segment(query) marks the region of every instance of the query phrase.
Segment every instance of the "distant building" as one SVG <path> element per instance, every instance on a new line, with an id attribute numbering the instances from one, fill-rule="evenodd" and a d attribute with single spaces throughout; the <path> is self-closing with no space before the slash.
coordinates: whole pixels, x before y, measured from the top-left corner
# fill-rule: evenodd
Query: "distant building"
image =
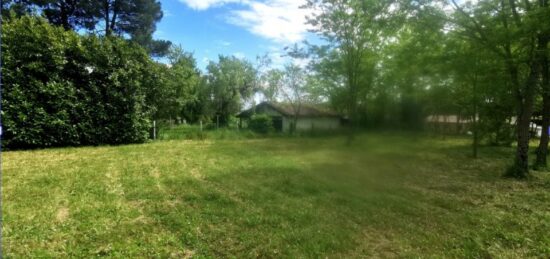
<path id="1" fill-rule="evenodd" d="M 465 133 L 471 131 L 473 121 L 471 117 L 461 117 L 457 115 L 451 115 L 431 115 L 427 116 L 426 121 L 429 128 L 433 130 L 438 131 L 441 133 Z M 542 116 L 535 112 L 531 120 L 530 125 L 530 133 L 532 137 L 540 137 L 542 132 Z M 516 117 L 512 116 L 509 120 L 507 120 L 510 125 L 516 125 L 517 121 Z M 477 119 L 479 122 L 479 114 Z"/>
<path id="2" fill-rule="evenodd" d="M 465 133 L 470 130 L 471 125 L 473 121 L 471 117 L 461 117 L 457 115 L 430 115 L 426 117 L 426 121 L 428 128 L 441 133 Z"/>
<path id="3" fill-rule="evenodd" d="M 298 112 L 297 118 L 296 129 L 298 131 L 308 131 L 319 130 L 323 131 L 339 129 L 342 125 L 343 117 L 334 111 L 307 104 L 302 104 Z M 238 114 L 237 116 L 240 120 L 240 125 L 242 125 L 248 121 L 253 114 L 268 114 L 272 119 L 275 130 L 281 132 L 286 132 L 290 131 L 291 125 L 293 123 L 296 113 L 292 105 L 285 103 L 263 102 L 255 106 Z"/>

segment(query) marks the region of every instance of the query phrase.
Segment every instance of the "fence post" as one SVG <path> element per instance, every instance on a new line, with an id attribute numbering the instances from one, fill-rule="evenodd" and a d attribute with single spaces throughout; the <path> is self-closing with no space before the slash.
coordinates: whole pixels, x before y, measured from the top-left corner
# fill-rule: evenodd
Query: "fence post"
<path id="1" fill-rule="evenodd" d="M 156 140 L 156 120 L 154 120 L 153 123 L 153 140 Z"/>
<path id="2" fill-rule="evenodd" d="M 202 120 L 200 120 L 200 132 L 204 131 L 203 130 L 203 127 Z"/>

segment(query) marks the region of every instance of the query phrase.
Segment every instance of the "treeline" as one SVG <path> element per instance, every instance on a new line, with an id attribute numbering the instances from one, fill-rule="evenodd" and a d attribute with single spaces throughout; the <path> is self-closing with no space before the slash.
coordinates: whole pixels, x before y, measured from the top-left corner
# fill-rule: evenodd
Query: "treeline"
<path id="1" fill-rule="evenodd" d="M 134 143 L 145 141 L 149 136 L 153 121 L 185 121 L 189 123 L 209 122 L 216 118 L 222 126 L 228 125 L 232 117 L 241 109 L 243 101 L 253 94 L 256 83 L 256 70 L 250 62 L 233 57 L 220 56 L 219 62 L 212 62 L 208 67 L 208 74 L 201 74 L 191 53 L 184 51 L 180 46 L 171 46 L 165 56 L 169 64 L 155 62 L 146 50 L 136 42 L 121 37 L 90 34 L 81 35 L 73 31 L 52 24 L 42 18 L 34 16 L 12 17 L 4 22 L 2 44 L 2 68 L 3 78 L 2 98 L 3 146 L 7 148 L 34 148 L 41 147 Z"/>
<path id="2" fill-rule="evenodd" d="M 151 118 L 158 105 L 151 97 L 163 87 L 157 73 L 164 68 L 150 57 L 167 55 L 171 42 L 151 38 L 157 23 L 162 17 L 161 4 L 154 0 L 113 0 L 91 1 L 56 0 L 7 0 L 1 2 L 2 22 L 2 101 L 3 147 L 10 149 L 46 147 L 52 146 L 114 144 L 141 142 L 148 138 Z"/>
<path id="3" fill-rule="evenodd" d="M 257 87 L 257 70 L 250 62 L 233 57 L 220 56 L 219 61 L 210 63 L 206 74 L 201 73 L 192 54 L 167 41 L 151 39 L 156 24 L 162 16 L 160 4 L 153 0 L 111 0 L 99 1 L 34 0 L 30 1 L 2 1 L 3 24 L 2 47 L 2 101 L 3 147 L 10 149 L 88 145 L 136 143 L 149 139 L 153 121 L 185 121 L 189 123 L 210 122 L 215 118 L 222 126 L 229 125 L 234 115 L 240 110 L 245 99 L 251 96 Z M 161 57 L 168 62 L 156 62 L 155 57 Z"/>
<path id="4" fill-rule="evenodd" d="M 473 136 L 474 157 L 479 144 L 517 145 L 516 156 L 508 175 L 521 178 L 529 176 L 529 140 L 533 121 L 542 126 L 542 135 L 537 151 L 535 168 L 546 168 L 547 162 L 550 116 L 550 74 L 548 62 L 550 33 L 550 10 L 547 0 L 504 1 L 496 0 L 463 1 L 429 0 L 308 0 L 304 7 L 313 11 L 307 22 L 321 40 L 318 44 L 304 43 L 285 48 L 289 63 L 282 67 L 274 66 L 266 55 L 254 63 L 234 57 L 220 56 L 218 62 L 210 62 L 205 72 L 198 70 L 193 55 L 170 43 L 151 39 L 156 23 L 162 16 L 160 4 L 152 0 L 102 0 L 102 9 L 87 5 L 96 1 L 4 1 L 3 12 L 7 18 L 4 42 L 4 105 L 5 143 L 10 147 L 22 147 L 139 142 L 145 139 L 152 120 L 199 122 L 219 121 L 222 126 L 231 125 L 233 116 L 254 96 L 273 101 L 285 101 L 298 111 L 304 102 L 329 106 L 347 116 L 353 128 L 371 127 L 421 129 L 425 126 L 427 116 L 456 116 L 465 119 Z M 161 54 L 169 64 L 161 64 L 150 58 Z M 77 34 L 73 30 L 86 30 L 87 34 Z"/>
<path id="5" fill-rule="evenodd" d="M 504 144 L 515 142 L 517 147 L 514 163 L 507 172 L 508 176 L 523 178 L 529 176 L 529 143 L 533 121 L 542 126 L 542 136 L 538 147 L 534 168 L 546 168 L 548 149 L 548 128 L 550 120 L 550 86 L 548 61 L 550 33 L 550 8 L 547 0 L 504 1 L 496 0 L 463 1 L 385 0 L 359 0 L 351 1 L 329 0 L 307 0 L 306 8 L 314 10 L 308 20 L 313 29 L 326 43 L 307 46 L 302 52 L 311 59 L 312 72 L 318 77 L 315 93 L 320 93 L 336 107 L 349 116 L 356 127 L 371 125 L 392 125 L 410 128 L 420 128 L 428 115 L 457 116 L 467 119 L 474 137 L 474 156 L 478 143 Z"/>

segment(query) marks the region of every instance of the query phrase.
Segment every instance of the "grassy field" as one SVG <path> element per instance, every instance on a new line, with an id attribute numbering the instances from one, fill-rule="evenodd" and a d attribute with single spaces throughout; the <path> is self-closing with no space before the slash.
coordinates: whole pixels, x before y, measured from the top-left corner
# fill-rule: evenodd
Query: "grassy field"
<path id="1" fill-rule="evenodd" d="M 3 247 L 5 257 L 172 257 L 176 258 L 227 257 L 243 258 L 256 257 L 298 258 L 309 257 L 426 257 L 517 258 L 550 256 L 550 173 L 535 173 L 534 179 L 525 182 L 500 178 L 513 150 L 506 148 L 481 148 L 480 159 L 471 160 L 469 140 L 458 138 L 437 138 L 408 134 L 367 133 L 358 138 L 352 146 L 346 146 L 344 138 L 280 138 L 245 140 L 175 140 L 128 146 L 71 148 L 9 152 L 3 154 Z"/>

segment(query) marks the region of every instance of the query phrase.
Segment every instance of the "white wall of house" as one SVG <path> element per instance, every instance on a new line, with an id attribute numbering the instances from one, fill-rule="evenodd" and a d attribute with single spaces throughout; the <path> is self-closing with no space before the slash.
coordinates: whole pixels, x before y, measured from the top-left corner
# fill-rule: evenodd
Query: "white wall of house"
<path id="1" fill-rule="evenodd" d="M 296 127 L 297 131 L 308 131 L 317 130 L 322 131 L 339 129 L 341 126 L 341 122 L 339 117 L 299 117 L 297 123 Z M 261 114 L 266 114 L 273 117 L 282 117 L 282 128 L 283 132 L 289 132 L 291 124 L 293 121 L 293 117 L 289 116 L 284 116 L 278 111 L 268 106 L 262 106 L 257 108 L 256 113 Z"/>
<path id="2" fill-rule="evenodd" d="M 302 117 L 298 118 L 297 122 L 296 131 L 309 131 L 318 130 L 322 131 L 327 130 L 335 130 L 340 128 L 341 126 L 340 118 L 336 117 Z M 287 132 L 290 130 L 290 126 L 294 118 L 288 117 L 283 117 L 283 132 Z"/>

